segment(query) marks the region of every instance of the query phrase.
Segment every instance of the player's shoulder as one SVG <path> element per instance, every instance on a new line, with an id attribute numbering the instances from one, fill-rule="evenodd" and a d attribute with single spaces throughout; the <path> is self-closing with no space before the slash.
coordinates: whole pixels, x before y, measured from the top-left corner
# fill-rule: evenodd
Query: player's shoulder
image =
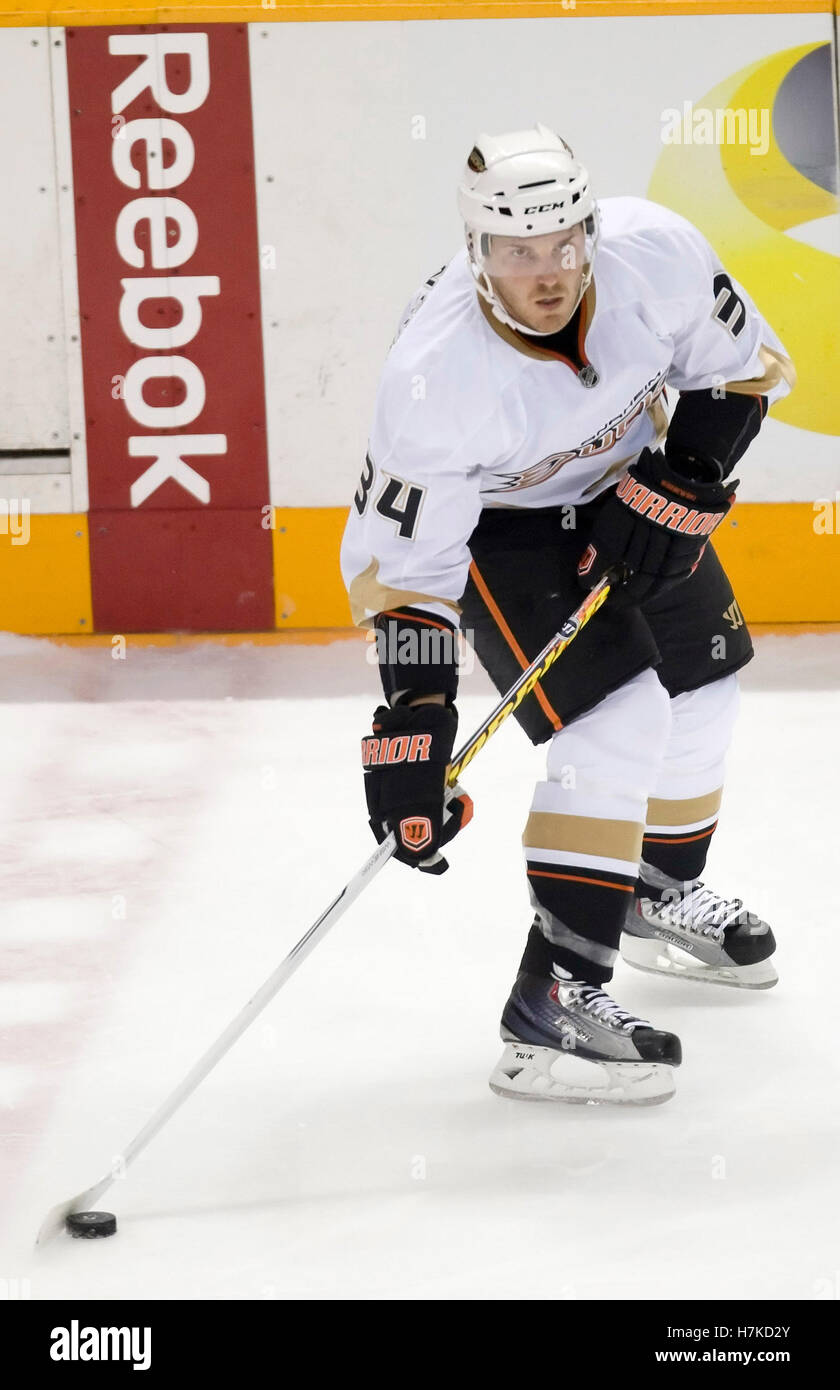
<path id="1" fill-rule="evenodd" d="M 444 353 L 468 333 L 473 322 L 475 291 L 464 248 L 425 280 L 418 288 L 404 309 L 389 351 L 389 357 L 398 361 L 404 357 L 427 358 Z"/>
<path id="2" fill-rule="evenodd" d="M 655 235 L 670 232 L 697 232 L 692 223 L 672 209 L 649 199 L 635 196 L 617 196 L 599 199 L 598 205 L 600 217 L 601 239 L 607 243 L 627 235 Z"/>
<path id="3" fill-rule="evenodd" d="M 391 345 L 391 351 L 397 343 L 411 344 L 413 351 L 421 350 L 431 337 L 440 335 L 442 330 L 445 336 L 455 330 L 468 305 L 468 278 L 465 272 L 465 252 L 457 254 L 422 281 L 406 305 L 400 317 Z"/>
<path id="4" fill-rule="evenodd" d="M 685 293 L 700 276 L 704 279 L 715 254 L 703 234 L 687 219 L 671 209 L 647 199 L 627 196 L 599 200 L 600 230 L 598 257 L 616 268 L 655 286 L 660 295 Z"/>
<path id="5" fill-rule="evenodd" d="M 421 285 L 401 316 L 398 329 L 384 362 L 380 380 L 379 403 L 411 399 L 431 402 L 438 413 L 451 406 L 461 417 L 466 411 L 494 405 L 495 395 L 483 366 L 486 349 L 483 320 L 477 301 L 477 293 L 464 249 Z"/>
<path id="6" fill-rule="evenodd" d="M 628 196 L 599 199 L 600 229 L 600 244 L 605 247 L 620 247 L 626 244 L 635 244 L 642 247 L 660 248 L 689 241 L 699 245 L 707 245 L 705 238 L 690 221 L 672 209 L 648 199 Z"/>

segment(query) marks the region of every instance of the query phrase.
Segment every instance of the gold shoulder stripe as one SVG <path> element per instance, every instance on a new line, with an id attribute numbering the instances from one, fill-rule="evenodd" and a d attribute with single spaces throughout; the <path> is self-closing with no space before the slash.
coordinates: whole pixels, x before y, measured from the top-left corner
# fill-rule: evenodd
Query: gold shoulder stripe
<path id="1" fill-rule="evenodd" d="M 753 379 L 726 383 L 723 390 L 731 393 L 758 395 L 765 394 L 772 389 L 783 379 L 793 388 L 796 383 L 796 372 L 792 361 L 784 355 L 763 344 L 759 350 L 759 355 L 764 371 L 761 377 Z"/>
<path id="2" fill-rule="evenodd" d="M 355 625 L 365 628 L 372 628 L 374 615 L 394 608 L 421 603 L 432 603 L 445 604 L 457 617 L 461 611 L 460 605 L 450 599 L 414 591 L 402 590 L 381 583 L 378 578 L 379 560 L 374 556 L 368 567 L 351 582 L 348 589 L 352 618 Z"/>

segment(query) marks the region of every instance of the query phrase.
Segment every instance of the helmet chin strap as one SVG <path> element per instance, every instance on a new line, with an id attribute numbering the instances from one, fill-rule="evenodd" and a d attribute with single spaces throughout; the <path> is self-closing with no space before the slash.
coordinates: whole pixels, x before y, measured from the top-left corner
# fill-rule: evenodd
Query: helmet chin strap
<path id="1" fill-rule="evenodd" d="M 485 270 L 480 269 L 476 278 L 477 288 L 488 304 L 493 315 L 502 322 L 521 332 L 534 336 L 552 336 L 563 329 L 554 329 L 546 331 L 537 330 L 517 320 L 509 310 L 502 297 L 493 287 Z M 592 279 L 592 261 L 585 265 L 577 298 L 562 328 L 569 323 L 577 310 Z"/>

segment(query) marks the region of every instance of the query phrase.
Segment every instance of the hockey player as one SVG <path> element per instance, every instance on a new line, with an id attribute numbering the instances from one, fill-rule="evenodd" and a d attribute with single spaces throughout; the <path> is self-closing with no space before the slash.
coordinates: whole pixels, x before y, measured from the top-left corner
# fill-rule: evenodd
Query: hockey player
<path id="1" fill-rule="evenodd" d="M 423 286 L 404 316 L 381 375 L 367 457 L 342 545 L 342 563 L 355 621 L 376 628 L 385 697 L 364 744 L 367 805 L 376 837 L 396 831 L 398 860 L 436 874 L 447 866 L 439 850 L 465 823 L 468 798 L 444 787 L 456 735 L 456 630 L 460 622 L 499 691 L 506 690 L 608 568 L 620 575 L 607 601 L 516 712 L 533 743 L 548 743 L 546 780 L 538 782 L 523 839 L 534 921 L 502 1020 L 503 1055 L 491 1078 L 492 1089 L 505 1096 L 644 1104 L 668 1099 L 681 1055 L 679 1039 L 622 1008 L 605 992 L 618 954 L 641 969 L 755 990 L 775 984 L 774 937 L 766 924 L 700 881 L 721 798 L 724 758 L 737 711 L 737 671 L 753 656 L 750 638 L 728 580 L 708 539 L 734 504 L 735 469 L 772 403 L 789 392 L 795 375 L 780 341 L 695 227 L 669 210 L 637 197 L 594 200 L 588 174 L 562 139 L 540 124 L 531 130 L 477 138 L 458 190 L 467 246 Z M 668 386 L 681 393 L 668 422 Z"/>

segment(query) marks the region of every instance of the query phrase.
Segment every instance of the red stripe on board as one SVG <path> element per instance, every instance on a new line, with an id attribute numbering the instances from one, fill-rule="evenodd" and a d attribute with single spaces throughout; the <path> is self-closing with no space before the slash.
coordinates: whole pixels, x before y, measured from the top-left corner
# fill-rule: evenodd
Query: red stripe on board
<path id="1" fill-rule="evenodd" d="M 269 497 L 253 142 L 247 27 L 206 25 L 68 28 L 67 47 L 91 522 L 90 532 L 94 627 L 99 630 L 274 627 L 271 532 L 259 523 Z M 160 204 L 173 200 L 164 221 Z"/>

